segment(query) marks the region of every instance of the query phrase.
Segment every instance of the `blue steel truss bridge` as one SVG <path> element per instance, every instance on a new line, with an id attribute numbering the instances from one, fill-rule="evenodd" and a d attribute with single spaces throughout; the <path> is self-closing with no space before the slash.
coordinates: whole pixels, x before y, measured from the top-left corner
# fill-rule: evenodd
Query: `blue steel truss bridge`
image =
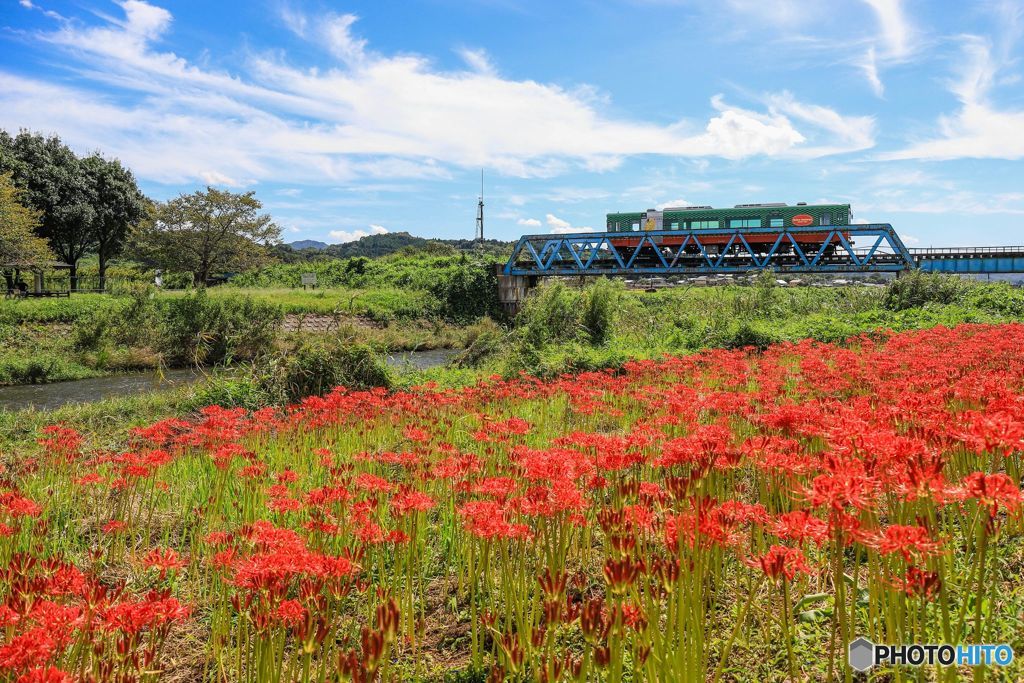
<path id="1" fill-rule="evenodd" d="M 629 276 L 698 275 L 736 273 L 767 269 L 783 273 L 897 273 L 910 270 L 981 274 L 1024 273 L 1024 247 L 973 247 L 926 249 L 908 249 L 890 224 L 839 225 L 832 229 L 813 227 L 676 230 L 663 230 L 626 233 L 591 233 L 527 235 L 520 238 L 501 273 L 506 276 Z"/>

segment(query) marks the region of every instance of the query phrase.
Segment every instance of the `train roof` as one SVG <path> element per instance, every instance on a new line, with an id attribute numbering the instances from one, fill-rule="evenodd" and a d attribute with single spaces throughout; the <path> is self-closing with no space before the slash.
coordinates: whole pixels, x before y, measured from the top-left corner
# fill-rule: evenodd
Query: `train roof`
<path id="1" fill-rule="evenodd" d="M 772 203 L 761 203 L 739 204 L 729 207 L 715 208 L 709 205 L 672 207 L 666 207 L 660 211 L 664 213 L 699 212 L 716 212 L 754 211 L 762 209 L 773 209 L 780 210 L 784 209 L 801 211 L 828 208 L 842 208 L 849 209 L 851 205 L 838 203 L 832 204 L 809 204 L 805 202 L 799 202 L 793 205 L 782 202 L 774 202 Z M 635 211 L 633 212 L 614 212 L 607 214 L 611 216 L 631 216 L 642 215 L 646 211 Z M 657 209 L 647 209 L 646 213 L 653 212 Z"/>

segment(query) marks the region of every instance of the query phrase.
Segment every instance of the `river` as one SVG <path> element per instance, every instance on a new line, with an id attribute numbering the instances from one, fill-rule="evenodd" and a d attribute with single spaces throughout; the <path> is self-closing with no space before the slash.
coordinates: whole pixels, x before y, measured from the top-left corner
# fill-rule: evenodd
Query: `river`
<path id="1" fill-rule="evenodd" d="M 127 374 L 56 383 L 0 387 L 0 410 L 15 411 L 32 407 L 41 410 L 53 410 L 68 404 L 89 402 L 109 398 L 139 394 L 150 391 L 168 388 L 197 381 L 203 377 L 203 373 L 192 369 L 172 369 L 164 372 L 161 378 L 153 372 Z M 385 360 L 392 367 L 422 370 L 445 365 L 459 350 L 438 349 L 423 351 L 399 352 L 388 355 Z"/>

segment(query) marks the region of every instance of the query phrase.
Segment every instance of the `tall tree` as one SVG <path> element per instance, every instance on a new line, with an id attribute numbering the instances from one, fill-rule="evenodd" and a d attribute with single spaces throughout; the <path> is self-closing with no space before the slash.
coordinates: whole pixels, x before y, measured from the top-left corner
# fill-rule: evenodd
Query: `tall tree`
<path id="1" fill-rule="evenodd" d="M 147 216 L 146 199 L 139 189 L 131 171 L 123 167 L 118 159 L 108 160 L 98 154 L 93 154 L 80 162 L 87 177 L 93 209 L 93 235 L 98 261 L 99 287 L 105 290 L 105 278 L 109 259 L 121 252 L 132 228 L 140 223 Z"/>
<path id="2" fill-rule="evenodd" d="M 43 265 L 54 258 L 45 240 L 35 235 L 39 225 L 39 213 L 25 205 L 22 192 L 13 182 L 10 174 L 0 174 L 0 266 L 12 268 L 26 268 Z"/>
<path id="3" fill-rule="evenodd" d="M 142 224 L 134 235 L 135 250 L 143 259 L 168 270 L 192 272 L 195 285 L 205 284 L 213 273 L 248 269 L 262 263 L 266 257 L 266 247 L 279 242 L 281 231 L 268 215 L 258 213 L 262 207 L 252 191 L 240 194 L 208 187 L 205 191 L 183 194 L 174 199 L 154 206 L 150 219 Z"/>
<path id="4" fill-rule="evenodd" d="M 90 183 L 77 156 L 56 135 L 47 138 L 23 130 L 13 137 L 0 130 L 0 172 L 12 172 L 15 184 L 25 190 L 25 198 L 30 206 L 40 212 L 39 235 L 46 238 L 57 257 L 71 266 L 72 287 L 76 287 L 77 265 L 80 258 L 95 249 L 94 210 Z"/>

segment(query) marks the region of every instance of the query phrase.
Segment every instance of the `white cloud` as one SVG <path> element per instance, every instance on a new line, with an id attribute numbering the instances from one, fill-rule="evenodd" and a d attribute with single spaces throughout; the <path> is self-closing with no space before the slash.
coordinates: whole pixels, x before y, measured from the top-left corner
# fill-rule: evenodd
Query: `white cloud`
<path id="1" fill-rule="evenodd" d="M 557 234 L 586 233 L 593 232 L 592 228 L 588 226 L 574 226 L 569 222 L 559 218 L 549 212 L 546 216 L 546 222 L 550 229 L 551 233 Z"/>
<path id="2" fill-rule="evenodd" d="M 607 116 L 606 105 L 590 86 L 576 88 L 500 77 L 483 51 L 462 50 L 468 70 L 440 71 L 426 58 L 412 54 L 384 55 L 373 52 L 355 30 L 355 14 L 306 15 L 288 9 L 280 17 L 288 29 L 320 46 L 338 61 L 334 67 L 319 69 L 292 64 L 280 51 L 248 55 L 243 72 L 232 74 L 192 63 L 175 53 L 156 49 L 174 19 L 166 9 L 138 0 L 123 2 L 124 18 L 90 26 L 65 21 L 55 30 L 35 35 L 39 40 L 68 54 L 66 65 L 82 79 L 117 88 L 118 96 L 105 96 L 93 90 L 22 77 L 0 70 L 0 127 L 59 131 L 66 141 L 83 150 L 98 148 L 125 161 L 144 179 L 177 184 L 213 176 L 245 183 L 288 177 L 296 182 L 329 182 L 379 177 L 445 177 L 449 166 L 488 167 L 518 177 L 554 176 L 576 168 L 600 172 L 618 166 L 626 156 L 643 154 L 740 159 L 756 155 L 811 157 L 862 149 L 874 142 L 868 137 L 843 138 L 844 128 L 862 128 L 862 117 L 850 117 L 779 94 L 786 103 L 759 113 L 726 104 L 719 95 L 711 99 L 710 116 L 704 123 L 682 120 L 669 124 Z"/>
<path id="3" fill-rule="evenodd" d="M 518 225 L 529 227 L 539 227 L 542 225 L 541 221 L 532 218 L 524 219 L 521 218 L 516 221 Z"/>
<path id="4" fill-rule="evenodd" d="M 200 171 L 199 176 L 203 182 L 209 185 L 216 185 L 234 187 L 241 186 L 245 184 L 216 171 Z"/>
<path id="5" fill-rule="evenodd" d="M 881 31 L 880 42 L 883 47 L 883 56 L 887 58 L 901 58 L 907 56 L 912 49 L 912 43 L 915 31 L 905 13 L 901 0 L 863 0 L 875 12 Z"/>
<path id="6" fill-rule="evenodd" d="M 923 192 L 912 195 L 905 193 L 877 194 L 870 200 L 862 201 L 857 204 L 860 211 L 881 215 L 889 215 L 895 213 L 905 213 L 947 215 L 952 214 L 966 216 L 993 215 L 1024 215 L 1024 192 L 988 193 L 962 190 L 949 193 Z"/>
<path id="7" fill-rule="evenodd" d="M 843 116 L 834 110 L 821 106 L 803 103 L 797 100 L 788 91 L 768 97 L 771 110 L 780 114 L 806 123 L 829 134 L 823 144 L 804 147 L 793 151 L 794 155 L 811 158 L 870 148 L 874 145 L 874 135 L 875 119 L 869 116 Z"/>
<path id="8" fill-rule="evenodd" d="M 389 232 L 385 227 L 375 224 L 370 224 L 369 230 L 357 229 L 349 231 L 343 230 L 333 230 L 328 233 L 330 238 L 335 240 L 339 243 L 352 242 L 371 235 L 385 234 Z"/>
<path id="9" fill-rule="evenodd" d="M 685 199 L 680 198 L 671 200 L 661 203 L 655 205 L 656 210 L 661 211 L 668 207 L 679 207 L 690 206 L 692 203 Z"/>
<path id="10" fill-rule="evenodd" d="M 918 49 L 917 30 L 907 15 L 902 0 L 863 0 L 872 10 L 878 23 L 878 34 L 872 37 L 863 57 L 854 62 L 862 71 L 869 85 L 876 96 L 880 97 L 884 96 L 884 85 L 880 76 L 880 67 L 905 61 Z"/>
<path id="11" fill-rule="evenodd" d="M 359 18 L 352 14 L 343 15 L 330 15 L 322 22 L 323 30 L 322 34 L 326 44 L 331 53 L 343 60 L 346 64 L 357 65 L 364 61 L 366 41 L 352 36 L 351 27 Z"/>
<path id="12" fill-rule="evenodd" d="M 872 90 L 876 96 L 881 97 L 884 93 L 884 85 L 881 80 L 878 71 L 875 46 L 870 46 L 867 50 L 863 60 L 857 63 L 863 71 L 865 76 Z"/>
<path id="13" fill-rule="evenodd" d="M 457 52 L 471 70 L 477 73 L 490 76 L 494 76 L 496 71 L 486 51 L 482 49 L 475 49 L 463 48 Z"/>
<path id="14" fill-rule="evenodd" d="M 1006 44 L 998 52 L 989 40 L 976 36 L 962 36 L 963 59 L 956 79 L 948 87 L 960 102 L 960 109 L 952 114 L 940 116 L 937 124 L 938 134 L 930 139 L 917 142 L 901 150 L 880 156 L 885 159 L 919 159 L 942 160 L 961 158 L 995 158 L 1016 160 L 1024 157 L 1024 109 L 1001 109 L 992 103 L 990 95 L 1000 71 L 1010 61 Z"/>

